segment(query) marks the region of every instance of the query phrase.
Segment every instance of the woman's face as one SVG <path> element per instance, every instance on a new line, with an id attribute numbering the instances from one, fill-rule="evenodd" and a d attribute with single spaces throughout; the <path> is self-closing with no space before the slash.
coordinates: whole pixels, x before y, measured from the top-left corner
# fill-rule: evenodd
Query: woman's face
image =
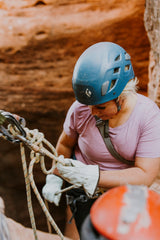
<path id="1" fill-rule="evenodd" d="M 92 115 L 96 115 L 97 117 L 103 119 L 101 120 L 105 120 L 113 118 L 118 112 L 117 105 L 115 101 L 116 100 L 111 100 L 111 101 L 101 104 L 97 105 L 93 105 L 91 106 L 90 104 L 89 108 L 91 109 L 91 113 Z"/>

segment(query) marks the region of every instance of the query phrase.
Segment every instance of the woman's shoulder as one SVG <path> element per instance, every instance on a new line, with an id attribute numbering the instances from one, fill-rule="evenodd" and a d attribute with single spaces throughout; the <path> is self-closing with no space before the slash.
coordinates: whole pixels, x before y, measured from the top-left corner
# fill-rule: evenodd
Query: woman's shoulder
<path id="1" fill-rule="evenodd" d="M 84 105 L 80 103 L 77 101 L 75 101 L 71 106 L 68 112 L 67 113 L 66 119 L 65 121 L 66 123 L 69 122 L 71 123 L 72 121 L 72 125 L 74 125 L 76 129 L 76 130 L 80 132 L 80 130 L 81 130 L 86 126 L 86 122 L 91 122 L 87 120 L 91 120 L 93 117 L 91 113 L 90 108 L 86 105 Z"/>
<path id="2" fill-rule="evenodd" d="M 143 95 L 138 94 L 137 110 L 136 111 L 137 117 L 141 118 L 141 121 L 143 118 L 143 123 L 154 122 L 152 123 L 157 122 L 159 123 L 160 119 L 160 110 L 157 104 L 152 100 L 150 98 Z"/>
<path id="3" fill-rule="evenodd" d="M 158 105 L 151 99 L 148 97 L 141 94 L 137 94 L 138 96 L 138 106 L 147 110 L 155 110 L 159 112 L 160 112 Z"/>
<path id="4" fill-rule="evenodd" d="M 70 112 L 71 111 L 77 114 L 86 114 L 87 112 L 90 113 L 90 110 L 88 106 L 80 103 L 76 100 L 76 101 L 73 102 L 70 108 Z"/>

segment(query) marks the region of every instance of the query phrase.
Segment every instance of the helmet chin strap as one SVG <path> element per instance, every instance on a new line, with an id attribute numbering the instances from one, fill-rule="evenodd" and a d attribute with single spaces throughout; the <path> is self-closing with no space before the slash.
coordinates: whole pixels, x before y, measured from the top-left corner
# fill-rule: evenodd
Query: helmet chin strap
<path id="1" fill-rule="evenodd" d="M 115 100 L 115 104 L 116 102 L 118 113 L 121 109 L 121 104 L 120 106 L 119 102 L 117 97 Z"/>

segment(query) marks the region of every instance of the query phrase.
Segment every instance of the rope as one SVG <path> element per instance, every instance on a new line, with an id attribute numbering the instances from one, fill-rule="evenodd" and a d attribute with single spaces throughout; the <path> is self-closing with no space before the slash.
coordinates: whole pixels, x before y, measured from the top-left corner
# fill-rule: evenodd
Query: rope
<path id="1" fill-rule="evenodd" d="M 52 231 L 52 230 L 50 222 L 49 223 L 48 218 L 46 218 L 47 220 L 48 231 L 51 235 Z M 44 200 L 45 204 L 49 212 L 49 207 L 48 202 L 45 198 Z"/>
<path id="2" fill-rule="evenodd" d="M 35 219 L 34 216 L 32 204 L 31 195 L 30 181 L 28 175 L 27 165 L 25 155 L 25 150 L 23 144 L 24 143 L 20 143 L 20 148 L 22 163 L 23 170 L 24 174 L 26 190 L 27 200 L 28 207 L 30 218 L 31 224 L 33 231 L 35 239 L 36 240 L 38 240 L 36 229 Z"/>
<path id="3" fill-rule="evenodd" d="M 34 181 L 32 171 L 33 173 L 33 167 L 36 161 L 36 157 L 35 159 L 34 157 L 30 163 L 29 168 L 29 177 L 31 185 L 36 196 L 39 201 L 40 205 L 41 205 L 42 209 L 44 212 L 49 221 L 57 233 L 61 238 L 61 239 L 65 239 L 64 238 L 60 230 L 56 224 L 52 217 L 48 211 L 48 210 L 43 201 L 43 200 L 40 195 Z"/>
<path id="4" fill-rule="evenodd" d="M 44 137 L 43 133 L 39 132 L 37 129 L 31 130 L 27 129 L 29 128 L 24 128 L 24 129 L 26 133 L 26 139 L 23 139 L 25 143 L 29 146 L 31 150 L 30 155 L 31 160 L 28 169 L 27 167 L 25 151 L 24 143 L 20 143 L 20 150 L 21 156 L 24 175 L 26 188 L 27 200 L 28 208 L 32 227 L 34 234 L 35 240 L 38 240 L 34 215 L 31 198 L 31 186 L 41 206 L 43 211 L 45 214 L 47 219 L 61 239 L 62 240 L 64 239 L 64 237 L 54 220 L 50 214 L 37 188 L 33 177 L 33 172 L 34 164 L 36 163 L 40 163 L 41 168 L 44 174 L 48 174 L 52 173 L 56 166 L 57 161 L 60 161 L 57 156 L 58 156 L 56 150 L 51 143 L 47 141 Z M 51 169 L 47 170 L 45 165 L 44 156 L 47 156 L 53 160 L 55 164 L 52 165 Z M 17 128 L 13 127 L 12 125 L 8 125 L 8 128 L 12 135 L 20 139 L 22 139 L 22 138 L 19 134 L 19 130 L 17 133 Z M 45 144 L 51 151 L 51 152 L 42 145 Z M 63 162 L 60 163 L 64 164 Z"/>

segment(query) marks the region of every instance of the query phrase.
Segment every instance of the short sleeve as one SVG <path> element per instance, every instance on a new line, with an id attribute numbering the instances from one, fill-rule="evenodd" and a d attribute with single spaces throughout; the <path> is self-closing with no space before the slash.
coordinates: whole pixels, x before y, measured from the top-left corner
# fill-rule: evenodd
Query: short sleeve
<path id="1" fill-rule="evenodd" d="M 64 122 L 63 127 L 64 130 L 67 135 L 73 138 L 77 138 L 78 134 L 76 130 L 76 102 L 74 102 L 71 106 L 68 111 Z"/>
<path id="2" fill-rule="evenodd" d="M 138 157 L 155 158 L 160 157 L 160 111 L 156 104 L 153 104 L 152 107 L 148 108 L 148 109 L 144 115 L 143 121 L 141 124 L 141 131 L 139 140 L 137 148 L 136 155 Z"/>

